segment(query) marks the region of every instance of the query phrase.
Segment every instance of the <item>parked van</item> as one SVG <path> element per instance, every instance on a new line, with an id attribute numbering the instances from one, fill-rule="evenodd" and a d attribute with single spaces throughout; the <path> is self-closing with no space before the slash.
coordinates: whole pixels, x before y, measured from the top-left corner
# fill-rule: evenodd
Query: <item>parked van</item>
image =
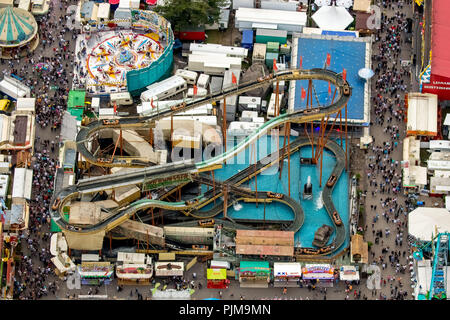
<path id="1" fill-rule="evenodd" d="M 185 79 L 188 84 L 193 85 L 196 83 L 197 77 L 198 76 L 197 72 L 193 71 L 186 70 L 182 69 L 177 69 L 175 75 L 177 75 Z"/>
<path id="2" fill-rule="evenodd" d="M 117 106 L 124 105 L 131 105 L 133 104 L 133 100 L 129 92 L 123 92 L 119 93 L 114 93 L 110 94 L 110 104 L 112 107 L 115 103 Z"/>

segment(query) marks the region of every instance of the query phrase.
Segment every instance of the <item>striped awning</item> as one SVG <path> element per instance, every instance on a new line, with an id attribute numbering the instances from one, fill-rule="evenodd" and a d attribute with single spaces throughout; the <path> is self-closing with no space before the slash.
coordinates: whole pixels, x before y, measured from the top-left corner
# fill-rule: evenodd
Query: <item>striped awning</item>
<path id="1" fill-rule="evenodd" d="M 32 40 L 37 33 L 37 24 L 33 16 L 30 12 L 14 7 L 9 6 L 0 9 L 0 46 L 7 47 L 13 47 L 22 45 Z"/>

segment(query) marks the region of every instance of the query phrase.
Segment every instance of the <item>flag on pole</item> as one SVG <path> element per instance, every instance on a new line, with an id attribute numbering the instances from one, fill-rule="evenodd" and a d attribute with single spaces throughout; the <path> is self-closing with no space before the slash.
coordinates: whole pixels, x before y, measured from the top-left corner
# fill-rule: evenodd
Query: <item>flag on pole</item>
<path id="1" fill-rule="evenodd" d="M 331 56 L 330 53 L 327 53 L 326 64 L 328 68 L 330 65 L 331 60 Z"/>
<path id="2" fill-rule="evenodd" d="M 346 77 L 347 73 L 346 69 L 343 69 L 342 76 L 343 76 L 343 80 L 346 81 Z"/>
<path id="3" fill-rule="evenodd" d="M 331 85 L 329 81 L 328 84 L 328 94 L 331 95 Z"/>
<path id="4" fill-rule="evenodd" d="M 115 101 L 114 106 L 114 113 L 117 113 L 117 105 Z"/>
<path id="5" fill-rule="evenodd" d="M 302 69 L 302 56 L 300 56 L 299 63 L 299 69 Z"/>
<path id="6" fill-rule="evenodd" d="M 276 59 L 274 57 L 273 62 L 273 69 L 274 73 L 276 71 L 278 71 Z"/>
<path id="7" fill-rule="evenodd" d="M 304 101 L 306 97 L 306 92 L 304 88 L 302 86 L 301 91 L 301 100 Z"/>
<path id="8" fill-rule="evenodd" d="M 233 84 L 237 84 L 237 79 L 233 72 L 232 73 L 232 82 Z"/>
<path id="9" fill-rule="evenodd" d="M 193 88 L 193 92 L 194 96 L 198 94 L 197 93 L 198 89 L 196 85 L 194 85 Z"/>

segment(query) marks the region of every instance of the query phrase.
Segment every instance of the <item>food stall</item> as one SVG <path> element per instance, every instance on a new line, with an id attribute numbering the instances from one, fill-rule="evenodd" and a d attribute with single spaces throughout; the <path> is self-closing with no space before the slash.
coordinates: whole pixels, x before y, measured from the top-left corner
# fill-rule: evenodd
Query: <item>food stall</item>
<path id="1" fill-rule="evenodd" d="M 274 287 L 296 287 L 299 280 L 300 280 L 302 272 L 301 263 L 274 263 L 273 275 L 274 279 Z"/>
<path id="2" fill-rule="evenodd" d="M 119 279 L 121 284 L 149 283 L 150 280 L 153 274 L 153 269 L 152 258 L 142 253 L 136 253 L 118 252 L 118 256 L 117 260 L 116 271 L 117 278 Z"/>
<path id="3" fill-rule="evenodd" d="M 155 276 L 170 277 L 177 276 L 182 277 L 184 273 L 184 263 L 182 262 L 156 262 L 155 265 Z"/>
<path id="4" fill-rule="evenodd" d="M 356 281 L 360 280 L 359 271 L 357 266 L 353 266 L 347 265 L 349 266 L 341 266 L 339 270 L 339 276 L 341 281 Z"/>
<path id="5" fill-rule="evenodd" d="M 313 282 L 313 283 L 318 282 L 329 284 L 331 286 L 333 285 L 334 275 L 334 268 L 329 264 L 306 264 L 302 269 L 302 276 L 303 280 L 309 280 Z"/>
<path id="6" fill-rule="evenodd" d="M 227 289 L 229 285 L 230 281 L 227 278 L 226 269 L 207 269 L 207 288 L 212 289 Z"/>
<path id="7" fill-rule="evenodd" d="M 269 266 L 269 262 L 265 261 L 241 261 L 239 269 L 239 277 L 240 287 L 266 288 L 267 288 L 270 281 L 270 276 L 271 270 Z"/>
<path id="8" fill-rule="evenodd" d="M 114 266 L 109 262 L 82 262 L 81 265 L 78 265 L 78 272 L 81 278 L 81 283 L 84 285 L 97 285 L 102 283 L 109 284 L 112 280 L 114 272 Z"/>

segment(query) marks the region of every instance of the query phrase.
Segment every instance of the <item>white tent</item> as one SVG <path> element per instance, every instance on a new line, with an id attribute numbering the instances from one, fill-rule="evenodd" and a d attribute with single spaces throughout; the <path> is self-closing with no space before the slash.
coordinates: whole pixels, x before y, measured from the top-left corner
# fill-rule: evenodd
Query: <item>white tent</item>
<path id="1" fill-rule="evenodd" d="M 419 207 L 409 213 L 409 217 L 408 230 L 409 234 L 423 241 L 431 241 L 433 235 L 435 235 L 440 232 L 450 232 L 450 213 L 446 208 L 441 208 Z"/>
<path id="2" fill-rule="evenodd" d="M 422 135 L 437 136 L 437 95 L 426 93 L 408 93 L 407 127 L 407 135 Z"/>
<path id="3" fill-rule="evenodd" d="M 331 30 L 336 31 L 343 30 L 347 27 L 353 22 L 354 18 L 350 14 L 344 7 L 332 6 L 322 6 L 312 17 L 312 18 L 319 28 L 326 30 Z"/>

